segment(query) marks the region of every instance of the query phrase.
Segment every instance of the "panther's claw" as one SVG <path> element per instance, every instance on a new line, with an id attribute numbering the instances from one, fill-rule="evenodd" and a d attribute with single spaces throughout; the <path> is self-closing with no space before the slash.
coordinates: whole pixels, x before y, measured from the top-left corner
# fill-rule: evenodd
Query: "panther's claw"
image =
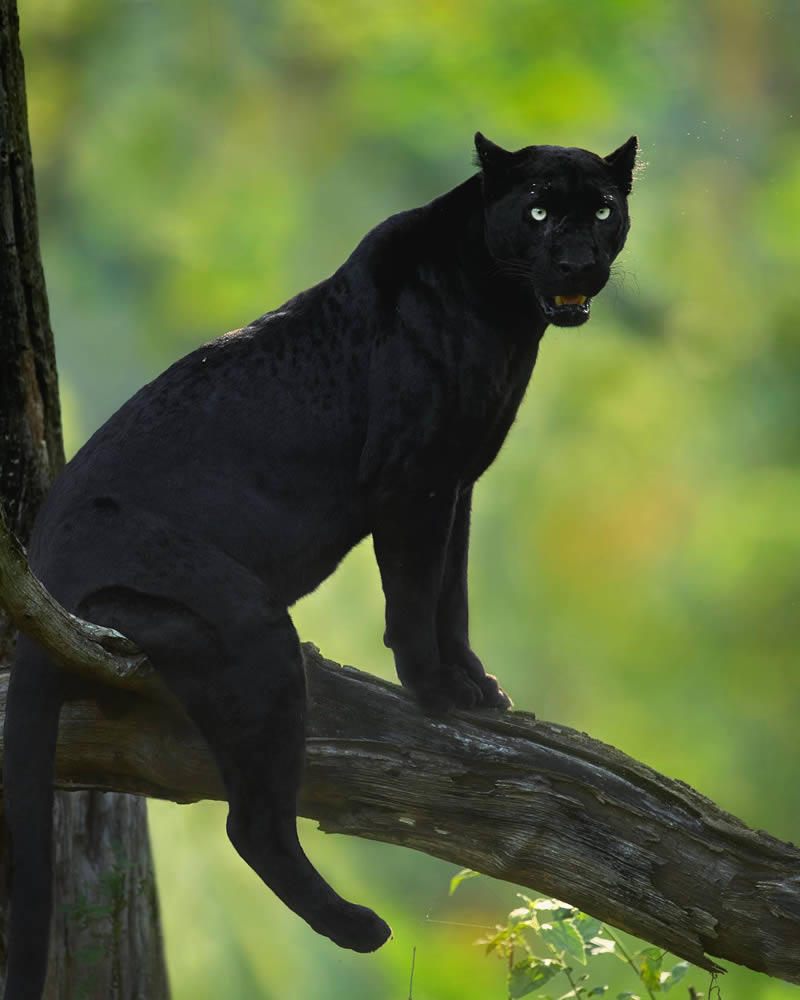
<path id="1" fill-rule="evenodd" d="M 416 690 L 416 695 L 424 711 L 432 715 L 443 715 L 453 708 L 469 709 L 474 708 L 491 708 L 499 710 L 507 710 L 514 704 L 505 691 L 501 688 L 493 675 L 485 675 L 480 678 L 471 677 L 461 668 L 454 666 L 444 666 L 440 674 L 437 685 Z"/>

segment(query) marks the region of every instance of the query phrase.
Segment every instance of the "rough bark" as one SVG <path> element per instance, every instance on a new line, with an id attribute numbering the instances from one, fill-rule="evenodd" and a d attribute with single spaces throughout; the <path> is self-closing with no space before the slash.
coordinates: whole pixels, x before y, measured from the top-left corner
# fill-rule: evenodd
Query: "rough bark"
<path id="1" fill-rule="evenodd" d="M 28 135 L 23 64 L 19 46 L 17 10 L 13 0 L 0 0 L 0 501 L 17 536 L 26 540 L 45 492 L 64 462 L 54 347 L 39 247 L 32 161 Z M 92 791 L 58 795 L 55 811 L 56 901 L 51 943 L 51 967 L 46 990 L 47 1000 L 148 997 L 157 1000 L 168 996 L 143 798 Z M 5 970 L 8 866 L 4 836 L 0 848 L 0 970 Z M 9 664 L 16 634 L 11 622 L 0 606 L 0 664 Z"/>
<path id="2" fill-rule="evenodd" d="M 312 645 L 304 645 L 309 692 L 307 766 L 300 802 L 300 814 L 318 820 L 322 828 L 402 845 L 553 895 L 708 969 L 717 968 L 708 955 L 742 964 L 793 983 L 800 981 L 800 849 L 750 829 L 681 782 L 671 780 L 618 751 L 564 727 L 537 721 L 526 713 L 456 712 L 444 720 L 425 717 L 401 688 L 323 659 Z M 182 802 L 225 797 L 219 776 L 199 734 L 144 662 L 138 662 L 134 678 L 124 669 L 132 654 L 103 653 L 87 661 L 82 630 L 75 657 L 80 674 L 117 686 L 99 701 L 72 702 L 61 716 L 56 783 L 65 788 L 115 788 Z M 20 557 L 0 525 L 0 595 L 22 623 L 29 589 L 40 603 L 41 586 L 27 569 L 20 575 L 1 571 L 10 562 L 20 570 Z M 69 669 L 71 619 L 64 630 L 39 627 L 37 637 Z"/>
<path id="3" fill-rule="evenodd" d="M 0 325 L 0 491 L 12 530 L 23 540 L 28 536 L 33 520 L 50 482 L 64 464 L 55 355 L 39 249 L 32 164 L 28 137 L 23 68 L 18 43 L 18 27 L 14 2 L 0 1 Z M 0 658 L 7 659 L 14 636 L 5 628 L 0 639 Z"/>

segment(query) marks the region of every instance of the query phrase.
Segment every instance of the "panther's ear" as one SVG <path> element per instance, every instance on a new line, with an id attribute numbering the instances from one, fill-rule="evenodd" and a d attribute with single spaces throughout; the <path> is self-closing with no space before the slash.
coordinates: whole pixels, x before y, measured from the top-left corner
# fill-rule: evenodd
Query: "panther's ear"
<path id="1" fill-rule="evenodd" d="M 483 170 L 501 168 L 510 166 L 514 158 L 514 154 L 506 150 L 487 139 L 479 130 L 475 135 L 474 139 L 477 156 L 477 163 Z"/>
<path id="2" fill-rule="evenodd" d="M 631 192 L 638 144 L 638 139 L 633 135 L 630 139 L 609 155 L 605 157 L 605 161 L 611 169 L 619 188 L 627 195 Z"/>

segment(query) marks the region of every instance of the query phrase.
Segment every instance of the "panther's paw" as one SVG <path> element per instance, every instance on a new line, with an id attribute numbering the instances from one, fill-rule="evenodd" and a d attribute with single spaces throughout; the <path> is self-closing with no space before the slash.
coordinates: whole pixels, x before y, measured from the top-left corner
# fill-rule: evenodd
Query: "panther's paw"
<path id="1" fill-rule="evenodd" d="M 452 708 L 470 709 L 483 707 L 505 710 L 514 704 L 493 675 L 482 674 L 476 677 L 474 672 L 465 670 L 462 666 L 442 665 L 435 684 L 418 687 L 415 691 L 418 700 L 425 713 L 432 715 L 443 715 Z"/>
<path id="2" fill-rule="evenodd" d="M 487 673 L 478 683 L 481 689 L 482 695 L 482 706 L 502 710 L 507 710 L 513 707 L 513 701 L 509 696 L 500 686 L 495 676 Z"/>
<path id="3" fill-rule="evenodd" d="M 369 908 L 350 903 L 338 906 L 336 914 L 328 921 L 323 933 L 339 946 L 361 953 L 373 952 L 382 946 L 392 934 L 390 926 Z"/>

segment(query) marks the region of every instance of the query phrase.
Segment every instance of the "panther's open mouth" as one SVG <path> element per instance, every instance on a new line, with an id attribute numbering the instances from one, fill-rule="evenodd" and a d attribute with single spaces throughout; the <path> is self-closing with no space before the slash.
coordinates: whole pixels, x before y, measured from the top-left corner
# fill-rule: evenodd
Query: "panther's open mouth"
<path id="1" fill-rule="evenodd" d="M 537 293 L 537 300 L 546 320 L 550 323 L 560 326 L 576 326 L 582 324 L 589 318 L 591 301 L 591 297 L 581 294 L 547 296 Z"/>

